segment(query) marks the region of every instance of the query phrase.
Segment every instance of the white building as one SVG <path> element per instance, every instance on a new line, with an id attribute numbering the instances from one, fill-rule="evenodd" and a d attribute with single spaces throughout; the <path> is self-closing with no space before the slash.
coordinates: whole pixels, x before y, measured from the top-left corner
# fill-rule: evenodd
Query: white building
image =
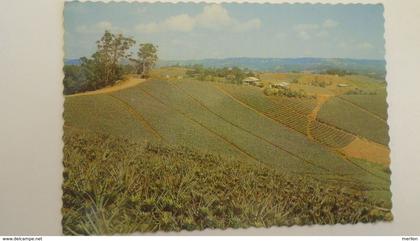
<path id="1" fill-rule="evenodd" d="M 255 85 L 257 83 L 261 81 L 257 78 L 255 77 L 248 77 L 244 79 L 241 81 L 245 84 Z"/>

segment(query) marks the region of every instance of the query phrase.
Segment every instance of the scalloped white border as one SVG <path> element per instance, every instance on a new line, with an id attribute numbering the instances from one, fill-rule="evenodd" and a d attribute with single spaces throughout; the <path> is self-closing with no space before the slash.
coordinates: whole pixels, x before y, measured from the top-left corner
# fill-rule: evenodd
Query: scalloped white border
<path id="1" fill-rule="evenodd" d="M 97 3 L 102 5 L 112 3 L 121 3 L 125 4 L 128 3 L 132 4 L 141 3 L 146 3 L 150 4 L 157 3 L 176 4 L 180 3 L 189 4 L 196 4 L 216 2 L 219 3 L 227 3 L 248 4 L 271 5 L 377 5 L 381 5 L 383 9 L 383 13 L 382 13 L 384 25 L 385 26 L 384 7 L 382 3 L 350 3 L 345 4 L 341 3 L 323 3 L 317 2 L 313 3 L 305 2 L 271 2 L 266 0 L 264 1 L 234 1 L 230 0 L 226 1 L 202 1 L 204 0 L 196 1 L 169 1 L 161 0 L 155 1 L 151 0 L 133 1 L 124 1 L 112 0 L 108 1 L 82 0 L 70 0 L 65 2 Z M 244 230 L 255 227 L 250 227 L 245 229 L 243 228 L 237 228 L 215 229 L 206 229 L 202 231 L 198 230 L 191 231 L 183 230 L 177 232 L 168 232 L 170 233 L 182 234 L 186 234 L 191 235 L 195 233 L 201 233 L 210 231 L 213 232 L 219 232 L 227 230 L 234 231 L 240 230 Z M 310 225 L 306 224 L 300 225 L 295 224 L 291 227 L 314 226 L 328 226 L 325 224 L 316 224 Z M 134 231 L 133 235 L 149 235 L 154 233 L 150 232 L 145 233 L 135 232 Z M 357 224 L 353 224 L 349 223 L 343 224 L 338 223 L 330 226 L 342 225 L 356 225 L 362 222 L 358 222 Z M 169 233 L 163 231 L 159 231 L 155 233 L 160 235 Z M 283 226 L 274 225 L 269 228 L 283 228 Z M 63 20 L 63 29 L 64 27 L 64 18 Z M 379 223 L 388 223 L 383 221 Z M 63 48 L 64 46 L 64 39 L 63 41 Z M 63 56 L 64 54 L 64 47 L 63 49 Z M 64 106 L 63 108 L 63 115 L 64 113 Z M 392 185 L 392 178 L 391 183 Z"/>
<path id="2" fill-rule="evenodd" d="M 0 234 L 61 234 L 61 205 L 62 141 L 62 85 L 63 33 L 62 22 L 63 0 L 46 0 L 42 1 L 0 1 L 0 51 L 1 55 L 0 64 L 2 73 L 0 103 L 2 112 L 0 130 L 0 165 Z M 223 2 L 282 3 L 341 3 L 384 4 L 387 73 L 390 135 L 393 205 L 394 221 L 390 223 L 324 226 L 319 225 L 311 226 L 275 227 L 268 229 L 211 230 L 163 234 L 207 235 L 383 235 L 420 234 L 420 220 L 418 216 L 420 212 L 420 194 L 418 187 L 420 180 L 420 153 L 417 149 L 420 142 L 420 96 L 418 92 L 420 88 L 418 57 L 420 53 L 420 35 L 415 28 L 420 19 L 420 0 L 380 0 L 352 1 L 348 0 L 264 1 L 223 1 L 211 0 L 206 2 L 219 3 Z M 204 2 L 195 0 L 186 2 Z"/>

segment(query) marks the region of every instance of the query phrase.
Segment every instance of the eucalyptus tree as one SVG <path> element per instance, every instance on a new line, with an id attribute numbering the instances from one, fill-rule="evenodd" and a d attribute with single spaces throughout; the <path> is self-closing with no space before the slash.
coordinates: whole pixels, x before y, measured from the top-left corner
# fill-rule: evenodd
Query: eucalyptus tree
<path id="1" fill-rule="evenodd" d="M 158 52 L 158 46 L 154 45 L 151 43 L 143 43 L 139 45 L 139 48 L 137 54 L 137 59 L 129 59 L 134 63 L 136 70 L 137 74 L 140 74 L 144 77 L 148 77 L 150 71 L 155 65 L 158 59 L 157 50 Z"/>
<path id="2" fill-rule="evenodd" d="M 104 34 L 96 43 L 97 45 L 97 51 L 89 58 L 81 57 L 81 66 L 86 76 L 89 80 L 90 89 L 95 89 L 112 84 L 121 78 L 122 73 L 121 62 L 122 60 L 130 57 L 129 49 L 135 44 L 135 40 L 130 37 L 126 37 L 121 34 L 114 34 L 106 30 Z"/>

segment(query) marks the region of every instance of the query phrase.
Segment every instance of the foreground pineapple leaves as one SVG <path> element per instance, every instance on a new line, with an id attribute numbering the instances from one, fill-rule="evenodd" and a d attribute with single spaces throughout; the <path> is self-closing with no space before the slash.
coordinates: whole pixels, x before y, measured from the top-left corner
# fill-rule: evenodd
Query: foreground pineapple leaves
<path id="1" fill-rule="evenodd" d="M 64 171 L 62 219 L 64 233 L 70 235 L 85 234 L 89 235 L 140 232 L 192 230 L 210 228 L 221 228 L 268 227 L 276 225 L 289 225 L 324 224 L 390 221 L 392 217 L 391 211 L 368 199 L 364 193 L 320 182 L 305 176 L 293 176 L 261 163 L 225 158 L 205 153 L 199 153 L 187 148 L 148 143 L 136 143 L 113 137 L 77 131 L 66 127 L 64 138 Z"/>

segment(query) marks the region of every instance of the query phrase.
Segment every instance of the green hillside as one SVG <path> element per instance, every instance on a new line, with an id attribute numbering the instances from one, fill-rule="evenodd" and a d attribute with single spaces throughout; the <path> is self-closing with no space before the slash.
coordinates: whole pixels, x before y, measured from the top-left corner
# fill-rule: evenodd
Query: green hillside
<path id="1" fill-rule="evenodd" d="M 146 122 L 142 120 L 140 114 L 134 115 L 131 113 L 125 104 L 109 95 L 91 95 L 89 96 L 82 96 L 66 97 L 64 105 L 64 114 L 65 126 L 82 129 L 87 131 L 105 133 L 120 137 L 142 140 L 146 140 L 153 141 L 159 139 L 153 130 L 148 127 Z"/>
<path id="2" fill-rule="evenodd" d="M 349 95 L 351 94 L 339 96 L 341 97 L 341 98 L 350 102 L 376 115 L 384 120 L 387 120 L 387 109 L 386 98 L 386 94 L 385 89 L 381 89 L 376 95 Z"/>
<path id="3" fill-rule="evenodd" d="M 330 124 L 349 132 L 363 137 L 373 141 L 387 146 L 389 141 L 388 130 L 388 126 L 386 121 L 380 117 L 368 111 L 367 109 L 375 109 L 373 101 L 371 104 L 361 104 L 367 107 L 366 109 L 362 108 L 356 104 L 354 104 L 350 101 L 356 101 L 362 102 L 364 98 L 370 100 L 366 97 L 351 97 L 349 102 L 347 99 L 349 97 L 334 97 L 323 105 L 318 115 L 318 119 L 323 122 Z M 384 98 L 381 105 L 386 106 Z M 377 110 L 377 112 L 384 114 L 383 110 Z M 375 97 L 378 101 L 381 96 Z M 369 98 L 373 100 L 375 98 Z"/>
<path id="4" fill-rule="evenodd" d="M 283 100 L 291 98 L 273 97 L 267 98 L 261 91 L 250 86 L 234 85 L 219 85 L 221 89 L 225 91 L 235 99 L 244 104 L 281 124 L 306 136 L 309 134 L 320 143 L 335 148 L 340 148 L 349 144 L 354 138 L 353 136 L 348 133 L 339 130 L 333 126 L 327 125 L 316 120 L 309 120 L 308 115 L 315 107 L 315 100 L 311 99 L 303 99 Z"/>
<path id="5" fill-rule="evenodd" d="M 307 137 L 303 132 L 308 119 L 302 119 L 302 131 L 293 128 L 260 110 L 265 105 L 277 104 L 281 107 L 280 103 L 250 89 L 244 89 L 227 84 L 219 84 L 189 80 L 149 80 L 134 87 L 107 94 L 66 97 L 64 118 L 66 127 L 127 138 L 137 142 L 159 142 L 163 144 L 187 146 L 204 153 L 218 154 L 225 157 L 269 165 L 294 175 L 307 175 L 325 183 L 336 183 L 353 190 L 364 191 L 374 190 L 378 194 L 371 197 L 387 201 L 386 206 L 391 205 L 383 196 L 389 196 L 389 175 L 379 175 L 373 170 L 341 155 L 333 149 Z M 248 101 L 242 102 L 230 95 L 232 88 Z"/>
<path id="6" fill-rule="evenodd" d="M 214 84 L 191 81 L 180 81 L 177 85 L 190 96 L 192 100 L 217 116 L 222 120 L 255 137 L 255 145 L 259 147 L 258 143 L 265 142 L 278 149 L 289 152 L 301 160 L 321 168 L 325 171 L 331 171 L 340 170 L 340 174 L 346 174 L 354 172 L 355 168 L 347 163 L 339 156 L 334 154 L 324 147 L 307 139 L 304 135 L 289 128 L 287 126 L 281 125 L 276 121 L 248 107 L 221 91 Z M 309 170 L 301 166 L 299 170 L 305 170 Z"/>

